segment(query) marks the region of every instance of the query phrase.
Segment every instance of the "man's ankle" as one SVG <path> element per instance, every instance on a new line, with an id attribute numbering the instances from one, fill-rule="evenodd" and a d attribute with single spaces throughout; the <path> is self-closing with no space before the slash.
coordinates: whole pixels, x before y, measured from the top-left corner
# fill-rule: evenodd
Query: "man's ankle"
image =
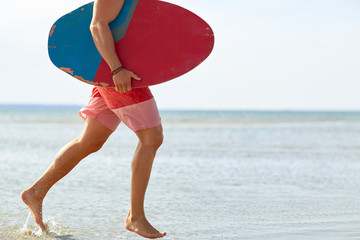
<path id="1" fill-rule="evenodd" d="M 145 216 L 144 211 L 129 211 L 128 219 L 133 222 L 133 221 L 142 220 L 140 219 L 145 219 Z"/>

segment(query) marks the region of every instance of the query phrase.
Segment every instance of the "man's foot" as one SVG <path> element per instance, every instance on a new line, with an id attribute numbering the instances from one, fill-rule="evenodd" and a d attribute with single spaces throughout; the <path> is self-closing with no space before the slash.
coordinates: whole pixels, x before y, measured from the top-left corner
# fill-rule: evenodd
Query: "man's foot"
<path id="1" fill-rule="evenodd" d="M 152 239 L 164 237 L 166 234 L 166 232 L 160 232 L 153 227 L 147 220 L 144 215 L 142 218 L 135 219 L 129 215 L 131 214 L 129 214 L 126 220 L 125 225 L 126 229 L 132 232 L 134 232 L 138 234 L 143 237 Z"/>
<path id="2" fill-rule="evenodd" d="M 43 199 L 40 199 L 36 197 L 35 190 L 32 188 L 30 188 L 22 192 L 21 197 L 23 201 L 29 208 L 35 221 L 40 227 L 43 230 L 47 229 L 46 228 L 43 222 L 42 217 L 42 205 Z"/>

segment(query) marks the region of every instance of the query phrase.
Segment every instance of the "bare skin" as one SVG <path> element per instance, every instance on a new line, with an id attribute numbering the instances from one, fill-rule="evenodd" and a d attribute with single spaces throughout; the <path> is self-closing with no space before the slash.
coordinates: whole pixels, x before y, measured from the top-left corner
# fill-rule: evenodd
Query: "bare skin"
<path id="1" fill-rule="evenodd" d="M 28 206 L 35 221 L 40 227 L 43 230 L 47 229 L 43 222 L 42 213 L 42 209 L 43 199 L 40 198 L 36 192 L 35 189 L 30 188 L 22 192 L 21 196 L 24 203 Z"/>
<path id="2" fill-rule="evenodd" d="M 36 223 L 44 230 L 46 229 L 42 217 L 42 203 L 47 193 L 54 184 L 66 175 L 84 158 L 90 154 L 99 150 L 111 134 L 112 131 L 93 119 L 87 118 L 84 130 L 80 136 L 68 144 L 59 152 L 50 166 L 35 184 L 23 192 L 21 196 L 24 202 L 29 208 Z M 163 139 L 162 132 L 162 125 L 156 127 L 135 132 L 139 139 L 139 143 L 133 158 L 132 167 L 131 200 L 131 208 L 125 225 L 128 230 L 147 238 L 157 238 L 165 236 L 166 233 L 160 232 L 153 227 L 147 220 L 144 213 L 144 198 L 151 171 L 153 161 L 157 150 L 161 144 Z"/>
<path id="3" fill-rule="evenodd" d="M 144 216 L 138 219 L 136 219 L 130 216 L 130 212 L 125 223 L 125 228 L 130 231 L 138 234 L 143 237 L 152 239 L 165 237 L 166 233 L 164 232 L 160 232 L 153 227 L 147 220 Z"/>
<path id="4" fill-rule="evenodd" d="M 131 204 L 129 213 L 125 223 L 126 229 L 147 238 L 159 238 L 165 236 L 166 232 L 161 232 L 155 229 L 146 219 L 144 211 L 144 199 L 146 190 L 150 176 L 153 161 L 155 157 L 157 149 L 159 148 L 163 140 L 162 131 L 162 126 L 158 127 L 139 131 L 136 134 L 140 140 L 134 155 L 132 163 L 131 198 Z"/>

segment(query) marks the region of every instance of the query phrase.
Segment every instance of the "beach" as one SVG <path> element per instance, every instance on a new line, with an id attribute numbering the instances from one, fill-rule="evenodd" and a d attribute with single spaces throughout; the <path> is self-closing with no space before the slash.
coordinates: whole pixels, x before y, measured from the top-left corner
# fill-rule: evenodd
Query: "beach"
<path id="1" fill-rule="evenodd" d="M 243 111 L 187 111 L 163 110 L 161 113 L 165 138 L 155 160 L 145 201 L 146 216 L 157 229 L 168 232 L 165 239 L 194 239 L 198 240 L 221 239 L 287 239 L 332 239 L 351 240 L 360 239 L 360 112 Z M 77 114 L 78 106 L 40 106 L 4 105 L 0 108 L 0 163 L 1 167 L 0 190 L 0 239 L 75 239 L 79 240 L 106 239 L 143 239 L 123 227 L 129 209 L 131 161 L 137 142 L 136 136 L 122 123 L 100 151 L 84 159 L 74 170 L 51 189 L 44 201 L 44 218 L 49 226 L 49 234 L 40 234 L 32 218 L 27 221 L 29 211 L 20 199 L 20 193 L 36 181 L 47 168 L 61 147 L 79 135 L 83 127 L 83 121 Z"/>

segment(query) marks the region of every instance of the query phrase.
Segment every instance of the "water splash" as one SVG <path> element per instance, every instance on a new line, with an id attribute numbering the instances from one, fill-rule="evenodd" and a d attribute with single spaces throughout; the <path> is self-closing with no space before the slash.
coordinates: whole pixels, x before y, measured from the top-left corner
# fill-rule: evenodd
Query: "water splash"
<path id="1" fill-rule="evenodd" d="M 25 223 L 19 231 L 19 234 L 24 236 L 28 236 L 32 235 L 33 232 L 32 231 L 28 225 L 29 220 L 31 215 L 31 213 L 30 211 L 28 215 Z"/>
<path id="2" fill-rule="evenodd" d="M 27 239 L 32 239 L 32 237 L 36 237 L 36 239 L 41 239 L 58 238 L 59 236 L 66 235 L 65 229 L 56 222 L 55 222 L 53 218 L 49 218 L 43 222 L 47 230 L 43 230 L 38 226 L 29 225 L 29 221 L 31 214 L 29 211 L 25 224 L 19 229 L 17 233 L 18 237 L 21 237 Z"/>

